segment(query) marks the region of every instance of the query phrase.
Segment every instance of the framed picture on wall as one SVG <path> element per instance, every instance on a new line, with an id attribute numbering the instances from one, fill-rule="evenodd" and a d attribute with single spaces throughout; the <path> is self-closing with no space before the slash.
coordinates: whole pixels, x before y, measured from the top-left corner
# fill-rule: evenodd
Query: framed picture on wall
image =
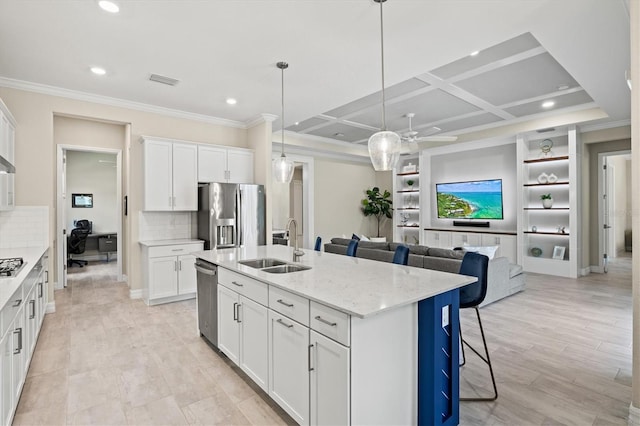
<path id="1" fill-rule="evenodd" d="M 93 194 L 78 194 L 74 193 L 72 196 L 72 208 L 93 208 Z"/>
<path id="2" fill-rule="evenodd" d="M 563 246 L 555 246 L 553 251 L 552 258 L 555 259 L 560 260 L 564 260 L 565 249 L 567 249 Z"/>

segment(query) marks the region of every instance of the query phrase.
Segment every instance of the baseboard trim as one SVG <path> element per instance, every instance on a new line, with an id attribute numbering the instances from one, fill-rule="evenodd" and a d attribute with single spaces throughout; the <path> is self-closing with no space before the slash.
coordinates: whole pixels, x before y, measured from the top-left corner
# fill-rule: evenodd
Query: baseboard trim
<path id="1" fill-rule="evenodd" d="M 141 299 L 142 297 L 142 289 L 138 289 L 134 290 L 130 290 L 130 299 Z"/>
<path id="2" fill-rule="evenodd" d="M 587 267 L 580 269 L 579 270 L 579 274 L 580 276 L 584 276 L 589 275 L 592 271 L 593 273 L 593 266 L 587 266 Z"/>
<path id="3" fill-rule="evenodd" d="M 633 403 L 631 403 L 629 407 L 629 411 L 628 424 L 630 426 L 640 426 L 640 408 L 634 407 Z"/>
<path id="4" fill-rule="evenodd" d="M 47 304 L 45 310 L 45 314 L 55 313 L 56 312 L 55 301 L 53 301 L 48 303 Z"/>
<path id="5" fill-rule="evenodd" d="M 604 273 L 604 268 L 598 265 L 593 265 L 589 267 L 588 266 L 589 271 L 595 273 Z"/>
<path id="6" fill-rule="evenodd" d="M 63 289 L 63 287 L 61 283 L 56 282 L 53 284 L 54 290 L 58 290 Z"/>

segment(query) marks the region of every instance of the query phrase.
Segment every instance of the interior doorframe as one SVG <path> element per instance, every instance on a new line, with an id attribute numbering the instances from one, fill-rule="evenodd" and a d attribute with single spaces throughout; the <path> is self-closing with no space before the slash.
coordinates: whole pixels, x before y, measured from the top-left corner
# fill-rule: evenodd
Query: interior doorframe
<path id="1" fill-rule="evenodd" d="M 122 248 L 123 241 L 122 188 L 122 150 L 106 148 L 59 144 L 57 146 L 57 189 L 56 196 L 57 200 L 56 219 L 56 258 L 57 280 L 55 287 L 57 289 L 63 288 L 65 282 L 66 260 L 63 255 L 66 236 L 63 232 L 66 226 L 66 219 L 64 214 L 66 198 L 62 195 L 66 193 L 66 179 L 63 161 L 66 151 L 73 151 L 103 153 L 116 155 L 116 196 L 118 201 L 116 206 L 117 224 L 117 274 L 119 282 L 123 280 L 123 263 Z"/>
<path id="2" fill-rule="evenodd" d="M 612 156 L 626 155 L 631 153 L 630 149 L 620 151 L 604 152 L 598 153 L 598 236 L 598 270 L 592 272 L 597 272 L 604 273 L 606 270 L 606 265 L 604 259 L 604 255 L 607 251 L 605 233 L 604 227 L 605 223 L 604 210 L 605 209 L 603 196 L 605 191 L 604 187 L 605 183 L 603 177 L 603 169 L 607 157 Z M 609 230 L 610 235 L 614 231 L 614 227 Z"/>

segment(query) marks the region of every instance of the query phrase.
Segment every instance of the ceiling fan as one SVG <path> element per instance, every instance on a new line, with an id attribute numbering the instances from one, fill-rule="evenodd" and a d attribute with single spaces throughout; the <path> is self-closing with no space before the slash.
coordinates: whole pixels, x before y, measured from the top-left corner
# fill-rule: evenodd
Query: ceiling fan
<path id="1" fill-rule="evenodd" d="M 441 136 L 437 135 L 429 136 L 418 136 L 419 132 L 412 129 L 412 118 L 415 117 L 415 113 L 408 113 L 405 115 L 409 120 L 409 130 L 401 135 L 401 140 L 406 143 L 404 153 L 414 153 L 420 150 L 419 142 L 453 142 L 457 140 L 457 136 Z"/>

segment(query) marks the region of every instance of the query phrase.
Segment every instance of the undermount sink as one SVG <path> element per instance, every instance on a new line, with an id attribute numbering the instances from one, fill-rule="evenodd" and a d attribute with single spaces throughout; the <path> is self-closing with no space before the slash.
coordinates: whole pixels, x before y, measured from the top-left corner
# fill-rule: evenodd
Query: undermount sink
<path id="1" fill-rule="evenodd" d="M 277 266 L 284 265 L 288 263 L 277 259 L 267 258 L 262 258 L 264 259 L 259 259 L 239 261 L 240 264 L 254 268 L 260 269 Z"/>
<path id="2" fill-rule="evenodd" d="M 275 266 L 262 269 L 264 272 L 273 273 L 288 273 L 306 270 L 311 269 L 311 267 L 302 265 L 286 264 L 282 264 L 284 265 Z"/>

